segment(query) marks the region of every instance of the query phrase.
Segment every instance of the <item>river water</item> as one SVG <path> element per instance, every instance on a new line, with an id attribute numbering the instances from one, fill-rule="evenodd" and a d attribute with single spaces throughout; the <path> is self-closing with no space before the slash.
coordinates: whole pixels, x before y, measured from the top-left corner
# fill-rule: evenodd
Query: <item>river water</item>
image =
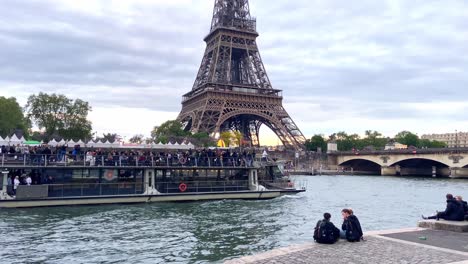
<path id="1" fill-rule="evenodd" d="M 445 208 L 445 193 L 451 193 L 468 197 L 468 180 L 461 180 L 358 176 L 323 176 L 307 177 L 297 176 L 297 180 L 308 181 L 308 192 L 266 201 L 221 201 L 186 203 L 169 203 L 159 204 L 48 208 L 0 210 L 0 263 L 174 263 L 218 263 L 224 260 L 294 244 L 312 241 L 313 227 L 325 211 L 330 212 L 335 223 L 341 225 L 340 212 L 342 208 L 351 207 L 360 219 L 365 231 L 410 227 L 414 227 L 421 214 L 428 214 Z"/>

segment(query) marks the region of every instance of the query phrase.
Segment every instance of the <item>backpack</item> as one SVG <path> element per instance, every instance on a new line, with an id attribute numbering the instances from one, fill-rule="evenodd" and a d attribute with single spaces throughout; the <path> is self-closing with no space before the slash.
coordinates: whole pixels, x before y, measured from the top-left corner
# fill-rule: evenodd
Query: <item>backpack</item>
<path id="1" fill-rule="evenodd" d="M 328 222 L 323 221 L 319 221 L 315 229 L 313 238 L 317 243 L 326 244 L 332 244 L 336 242 L 337 241 L 337 237 L 339 237 L 339 234 L 336 234 L 336 231 L 334 227 Z"/>

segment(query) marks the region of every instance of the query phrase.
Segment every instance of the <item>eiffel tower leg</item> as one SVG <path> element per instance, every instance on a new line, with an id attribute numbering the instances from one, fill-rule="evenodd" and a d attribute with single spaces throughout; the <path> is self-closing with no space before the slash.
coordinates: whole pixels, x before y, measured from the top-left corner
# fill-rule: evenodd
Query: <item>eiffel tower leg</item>
<path id="1" fill-rule="evenodd" d="M 250 130 L 248 134 L 247 134 L 252 146 L 256 147 L 260 147 L 259 136 L 259 131 L 262 124 L 262 122 L 258 121 L 251 121 L 249 125 Z"/>

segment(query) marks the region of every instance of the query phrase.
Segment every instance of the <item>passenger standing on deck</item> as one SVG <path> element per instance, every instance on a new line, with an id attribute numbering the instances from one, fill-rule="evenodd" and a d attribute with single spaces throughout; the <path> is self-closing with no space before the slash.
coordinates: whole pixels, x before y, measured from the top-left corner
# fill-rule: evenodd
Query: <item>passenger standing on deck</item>
<path id="1" fill-rule="evenodd" d="M 16 195 L 17 189 L 20 184 L 19 176 L 16 176 L 14 180 L 13 192 L 15 196 Z"/>
<path id="2" fill-rule="evenodd" d="M 465 215 L 462 203 L 454 199 L 453 195 L 451 194 L 447 194 L 446 196 L 447 202 L 447 206 L 444 212 L 439 212 L 435 215 L 434 216 L 426 217 L 422 216 L 423 219 L 435 219 L 437 220 L 442 219 L 452 221 L 464 221 L 464 215 Z"/>
<path id="3" fill-rule="evenodd" d="M 32 183 L 32 179 L 30 175 L 29 174 L 26 178 L 26 180 L 25 180 L 27 185 L 30 186 Z"/>
<path id="4" fill-rule="evenodd" d="M 342 212 L 343 219 L 342 230 L 344 230 L 340 232 L 340 237 L 344 239 L 346 239 L 350 242 L 358 242 L 363 239 L 363 234 L 362 229 L 360 223 L 358 219 L 353 213 L 354 212 L 350 209 L 343 209 Z"/>
<path id="5" fill-rule="evenodd" d="M 262 154 L 262 161 L 267 161 L 268 155 L 267 151 L 265 148 Z"/>

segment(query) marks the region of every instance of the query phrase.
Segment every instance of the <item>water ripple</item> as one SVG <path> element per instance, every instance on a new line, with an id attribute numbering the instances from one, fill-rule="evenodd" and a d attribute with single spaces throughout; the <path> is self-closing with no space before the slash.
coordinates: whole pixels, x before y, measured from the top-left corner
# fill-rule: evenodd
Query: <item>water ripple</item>
<path id="1" fill-rule="evenodd" d="M 267 201 L 222 201 L 183 203 L 169 203 L 123 206 L 115 205 L 107 206 L 22 209 L 0 211 L 0 258 L 3 263 L 168 263 L 217 263 L 223 260 L 267 250 L 282 246 L 312 241 L 313 226 L 325 211 L 332 213 L 334 222 L 340 226 L 339 211 L 347 206 L 354 209 L 366 230 L 398 228 L 414 226 L 421 212 L 427 214 L 444 208 L 444 195 L 450 192 L 468 197 L 468 181 L 409 178 L 375 177 L 319 176 L 319 177 L 298 177 L 308 181 L 309 191 L 295 196 L 287 196 Z"/>

